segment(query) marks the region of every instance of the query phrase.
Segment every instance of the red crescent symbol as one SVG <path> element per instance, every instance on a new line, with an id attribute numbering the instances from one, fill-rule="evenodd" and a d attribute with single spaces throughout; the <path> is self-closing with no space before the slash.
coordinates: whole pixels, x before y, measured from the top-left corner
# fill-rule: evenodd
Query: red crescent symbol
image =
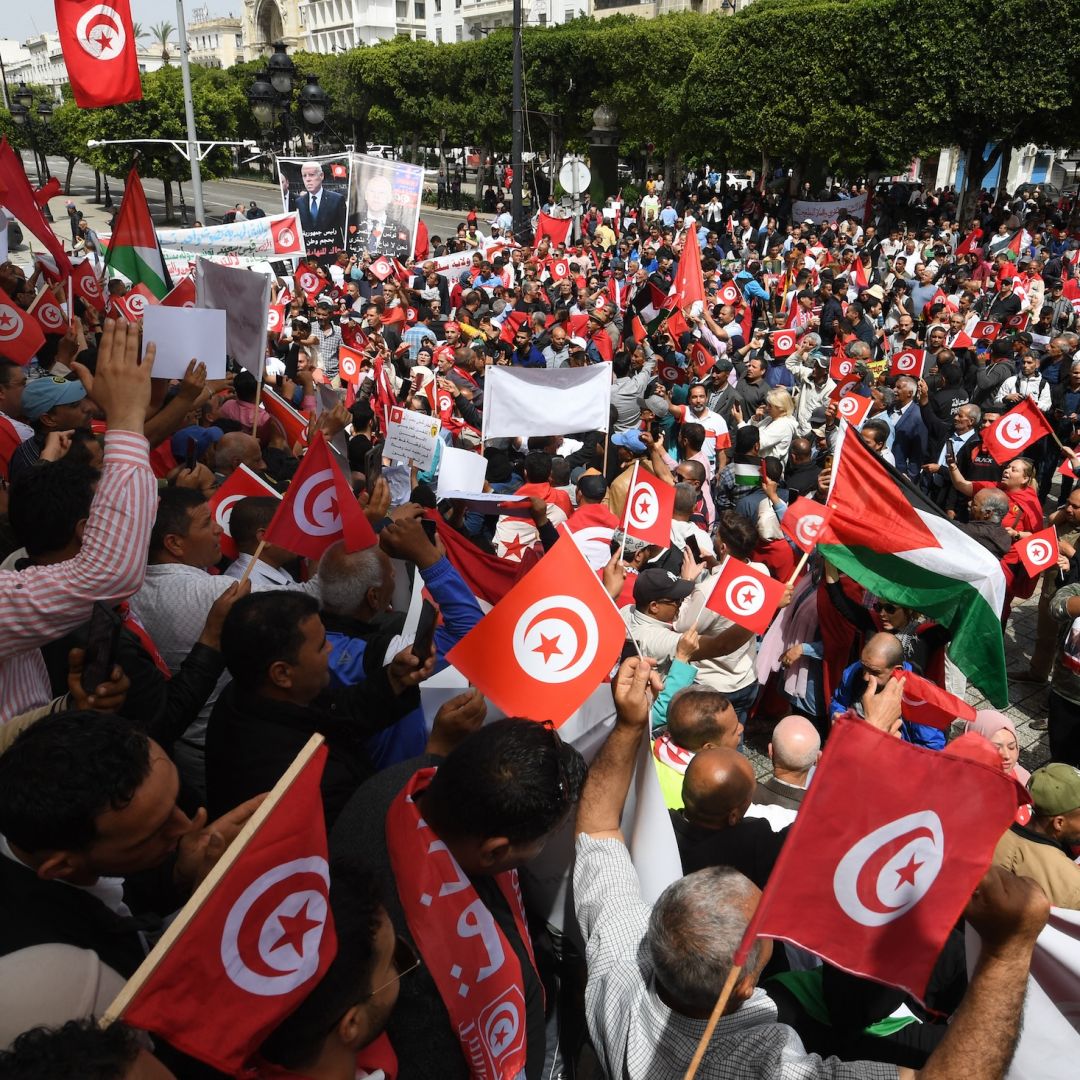
<path id="1" fill-rule="evenodd" d="M 252 905 L 237 935 L 237 951 L 242 962 L 254 973 L 265 978 L 279 977 L 283 971 L 268 966 L 259 954 L 258 943 L 264 924 L 276 908 L 291 894 L 309 890 L 327 895 L 326 884 L 319 875 L 309 872 L 301 872 L 290 876 L 268 888 Z"/>
<path id="2" fill-rule="evenodd" d="M 551 619 L 558 619 L 568 624 L 575 636 L 575 644 L 576 650 L 573 656 L 559 668 L 553 668 L 553 672 L 562 671 L 572 666 L 579 661 L 584 652 L 588 637 L 588 632 L 583 620 L 578 614 L 565 607 L 553 607 L 538 613 L 530 620 L 521 636 L 525 639 L 538 623 Z"/>
<path id="3" fill-rule="evenodd" d="M 890 914 L 894 909 L 882 905 L 877 894 L 877 883 L 882 869 L 887 862 L 902 849 L 916 840 L 926 838 L 933 841 L 934 833 L 925 826 L 919 826 L 906 833 L 894 838 L 883 845 L 867 859 L 860 870 L 856 885 L 856 891 L 859 899 L 868 910 L 880 914 Z"/>

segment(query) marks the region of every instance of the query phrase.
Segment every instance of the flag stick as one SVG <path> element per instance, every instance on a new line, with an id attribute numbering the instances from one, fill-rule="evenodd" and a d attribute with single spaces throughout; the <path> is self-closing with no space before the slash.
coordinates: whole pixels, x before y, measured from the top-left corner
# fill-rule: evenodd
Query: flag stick
<path id="1" fill-rule="evenodd" d="M 684 1076 L 684 1080 L 694 1080 L 704 1054 L 737 980 L 742 970 L 741 965 L 733 965 L 730 970 L 690 1063 Z"/>
<path id="2" fill-rule="evenodd" d="M 626 506 L 624 507 L 623 520 L 621 524 L 622 538 L 619 555 L 620 562 L 624 560 L 627 532 L 627 518 L 630 507 L 630 501 L 637 483 L 639 462 L 635 459 L 630 483 L 628 488 Z"/>
<path id="3" fill-rule="evenodd" d="M 262 539 L 259 543 L 251 559 L 242 576 L 239 580 L 239 585 L 243 585 L 248 579 L 262 552 L 266 545 L 266 541 Z"/>
<path id="4" fill-rule="evenodd" d="M 222 879 L 240 857 L 252 838 L 287 792 L 294 781 L 324 741 L 324 735 L 314 733 L 285 772 L 193 893 L 176 918 L 106 1010 L 98 1023 L 103 1029 L 121 1018 L 124 1011 L 177 941 Z"/>
<path id="5" fill-rule="evenodd" d="M 787 585 L 793 585 L 805 566 L 810 556 L 810 552 L 804 552 L 787 582 Z"/>
<path id="6" fill-rule="evenodd" d="M 259 414 L 263 382 L 261 378 L 257 383 L 256 397 L 254 402 L 255 408 L 252 430 L 252 437 L 257 437 L 257 433 L 259 424 Z"/>

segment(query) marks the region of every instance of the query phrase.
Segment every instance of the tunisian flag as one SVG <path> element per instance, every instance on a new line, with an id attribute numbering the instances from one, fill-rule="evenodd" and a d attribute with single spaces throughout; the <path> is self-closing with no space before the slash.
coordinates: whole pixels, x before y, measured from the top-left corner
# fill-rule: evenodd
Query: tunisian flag
<path id="1" fill-rule="evenodd" d="M 572 224 L 572 218 L 561 219 L 553 217 L 542 212 L 539 215 L 539 220 L 535 235 L 535 244 L 539 245 L 542 239 L 546 237 L 552 245 L 566 245 Z"/>
<path id="2" fill-rule="evenodd" d="M 964 700 L 946 691 L 927 679 L 913 672 L 898 669 L 893 672 L 893 678 L 905 682 L 901 705 L 901 713 L 905 721 L 930 726 L 947 732 L 955 720 L 974 721 L 977 711 Z"/>
<path id="3" fill-rule="evenodd" d="M 625 640 L 626 628 L 613 602 L 573 541 L 564 536 L 522 577 L 487 615 L 447 654 L 447 660 L 509 716 L 523 716 L 562 724 L 589 696 L 611 671 Z"/>
<path id="4" fill-rule="evenodd" d="M 46 220 L 35 198 L 35 192 L 26 175 L 21 159 L 12 149 L 5 136 L 0 139 L 0 188 L 3 192 L 2 205 L 29 231 L 38 238 L 50 254 L 55 265 L 49 269 L 45 260 L 41 260 L 50 275 L 50 280 L 54 283 L 66 277 L 71 271 L 71 262 L 64 249 L 63 243 Z"/>
<path id="5" fill-rule="evenodd" d="M 1057 565 L 1059 554 L 1058 534 L 1053 526 L 1029 536 L 1015 545 L 1015 549 L 1030 577 L 1035 578 L 1048 569 Z"/>
<path id="6" fill-rule="evenodd" d="M 329 546 L 338 540 L 343 540 L 347 551 L 358 551 L 375 545 L 378 540 L 342 473 L 334 461 L 321 431 L 316 433 L 293 478 L 286 494 L 265 533 L 265 543 L 278 545 L 298 554 L 311 558 L 319 558 Z"/>
<path id="7" fill-rule="evenodd" d="M 45 342 L 45 337 L 42 329 L 38 322 L 12 300 L 4 290 L 0 288 L 0 356 L 24 365 L 28 364 Z"/>
<path id="8" fill-rule="evenodd" d="M 337 952 L 337 938 L 329 902 L 330 880 L 326 831 L 319 784 L 328 752 L 321 735 L 313 736 L 106 1012 L 103 1023 L 120 1021 L 161 1035 L 180 1050 L 228 1074 L 239 1075 L 245 1063 L 272 1030 L 308 996 L 326 972 Z"/>
<path id="9" fill-rule="evenodd" d="M 809 553 L 815 549 L 819 533 L 827 524 L 833 513 L 832 509 L 825 504 L 806 498 L 799 498 L 790 504 L 781 523 L 781 530 L 790 540 L 804 552 Z"/>
<path id="10" fill-rule="evenodd" d="M 1045 436 L 1053 434 L 1053 430 L 1033 399 L 1028 397 L 1016 405 L 982 433 L 982 445 L 998 464 L 1005 464 L 1023 453 L 1025 449 Z"/>
<path id="11" fill-rule="evenodd" d="M 54 0 L 58 32 L 68 74 L 76 104 L 81 108 L 94 108 L 141 100 L 142 93 L 129 0 Z"/>
<path id="12" fill-rule="evenodd" d="M 675 491 L 674 486 L 659 479 L 635 463 L 634 472 L 626 502 L 622 526 L 627 535 L 666 548 L 671 546 L 671 526 L 673 514 Z"/>
<path id="13" fill-rule="evenodd" d="M 670 296 L 667 302 L 668 307 L 675 306 L 684 309 L 699 301 L 704 305 L 706 302 L 699 244 L 697 237 L 696 224 L 691 224 L 686 231 Z"/>
<path id="14" fill-rule="evenodd" d="M 778 608 L 785 591 L 784 584 L 764 575 L 749 565 L 728 556 L 706 603 L 706 607 L 758 635 L 765 632 Z"/>
<path id="15" fill-rule="evenodd" d="M 816 774 L 733 962 L 743 965 L 756 936 L 778 938 L 806 948 L 846 971 L 901 988 L 921 998 L 945 940 L 988 867 L 997 842 L 1013 820 L 1020 802 L 1020 788 L 998 767 L 955 756 L 950 748 L 936 753 L 892 738 L 863 720 L 835 720 Z"/>
<path id="16" fill-rule="evenodd" d="M 272 497 L 280 499 L 281 495 L 244 464 L 240 464 L 216 490 L 208 504 L 214 522 L 221 527 L 223 531 L 220 541 L 221 550 L 225 556 L 231 559 L 237 558 L 239 552 L 230 530 L 230 518 L 236 503 L 247 497 Z"/>

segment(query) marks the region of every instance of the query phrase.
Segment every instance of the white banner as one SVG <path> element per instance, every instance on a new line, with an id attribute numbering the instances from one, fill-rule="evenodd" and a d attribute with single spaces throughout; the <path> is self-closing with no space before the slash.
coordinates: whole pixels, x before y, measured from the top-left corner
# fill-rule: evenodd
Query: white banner
<path id="1" fill-rule="evenodd" d="M 611 387 L 611 366 L 605 362 L 581 368 L 548 369 L 495 366 L 487 368 L 483 413 L 485 438 L 570 434 L 608 429 Z"/>
<path id="2" fill-rule="evenodd" d="M 306 253 L 299 215 L 296 211 L 292 212 L 195 229 L 156 229 L 159 244 L 177 255 L 194 254 L 209 256 L 233 256 L 264 261 L 293 256 L 301 256 Z"/>
<path id="3" fill-rule="evenodd" d="M 851 216 L 861 223 L 865 213 L 867 194 L 863 194 L 853 199 L 833 201 L 813 201 L 795 200 L 792 205 L 792 218 L 795 223 L 802 223 L 808 219 L 817 224 L 824 222 L 837 222 L 841 216 Z"/>
<path id="4" fill-rule="evenodd" d="M 1054 907 L 1047 925 L 1039 935 L 1033 955 L 1027 985 L 1020 1038 L 1005 1080 L 1072 1080 L 1077 1074 L 1080 1057 L 1080 912 Z M 969 926 L 965 926 L 968 975 L 973 971 L 981 947 L 980 938 Z"/>
<path id="5" fill-rule="evenodd" d="M 484 241 L 479 249 L 469 249 L 441 256 L 428 260 L 434 263 L 436 272 L 450 281 L 456 281 L 462 272 L 470 270 L 473 256 L 478 250 L 484 259 L 490 260 L 503 251 L 514 245 L 508 245 L 502 241 L 493 241 L 489 239 Z"/>
<path id="6" fill-rule="evenodd" d="M 226 329 L 226 353 L 261 381 L 267 345 L 267 326 L 272 280 L 270 276 L 224 266 L 200 257 L 196 265 L 196 279 L 197 307 L 224 310 L 227 316 Z"/>

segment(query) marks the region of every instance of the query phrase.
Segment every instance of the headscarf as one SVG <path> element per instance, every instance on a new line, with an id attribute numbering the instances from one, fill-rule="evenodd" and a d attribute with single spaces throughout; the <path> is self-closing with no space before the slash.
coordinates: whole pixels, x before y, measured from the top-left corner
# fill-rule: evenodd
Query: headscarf
<path id="1" fill-rule="evenodd" d="M 1019 748 L 1019 743 L 1014 723 L 1008 716 L 1001 712 L 994 710 L 977 710 L 975 721 L 969 721 L 965 730 L 979 734 L 989 740 L 999 731 L 1004 728 L 1010 731 Z M 1025 785 L 1030 777 L 1030 773 L 1017 763 L 1008 775 Z"/>

